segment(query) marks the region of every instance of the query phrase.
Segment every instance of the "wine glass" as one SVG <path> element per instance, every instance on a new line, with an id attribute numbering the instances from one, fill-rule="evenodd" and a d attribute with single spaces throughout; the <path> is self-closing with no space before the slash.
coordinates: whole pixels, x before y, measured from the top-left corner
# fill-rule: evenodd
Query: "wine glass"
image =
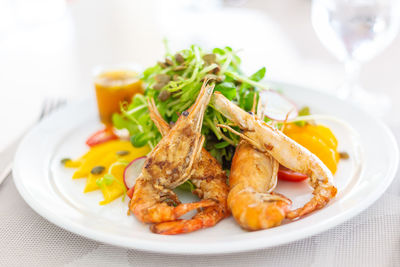
<path id="1" fill-rule="evenodd" d="M 312 0 L 312 23 L 315 31 L 322 44 L 342 62 L 344 63 L 347 79 L 344 85 L 338 89 L 337 96 L 343 99 L 349 100 L 368 110 L 374 110 L 375 114 L 382 115 L 390 106 L 390 102 L 388 97 L 382 94 L 373 93 L 365 91 L 358 83 L 358 77 L 360 70 L 361 64 L 369 60 L 385 49 L 393 40 L 396 36 L 400 26 L 400 0 Z"/>

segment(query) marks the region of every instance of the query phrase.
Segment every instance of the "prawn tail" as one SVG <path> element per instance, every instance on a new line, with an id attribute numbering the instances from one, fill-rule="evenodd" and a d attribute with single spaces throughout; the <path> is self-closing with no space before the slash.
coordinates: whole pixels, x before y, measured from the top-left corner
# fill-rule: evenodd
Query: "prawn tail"
<path id="1" fill-rule="evenodd" d="M 167 235 L 173 235 L 192 232 L 203 228 L 203 224 L 202 224 L 201 220 L 191 219 L 189 220 L 179 220 L 167 222 L 164 222 L 156 224 L 150 226 L 150 229 L 153 233 Z"/>
<path id="2" fill-rule="evenodd" d="M 229 212 L 224 212 L 220 209 L 212 207 L 210 207 L 199 213 L 191 219 L 185 220 L 177 220 L 168 222 L 164 222 L 156 224 L 150 226 L 150 230 L 154 233 L 166 235 L 171 235 L 189 233 L 198 230 L 214 226 L 221 220 L 228 216 Z"/>
<path id="3" fill-rule="evenodd" d="M 280 225 L 285 218 L 286 214 L 291 204 L 291 200 L 282 195 L 274 193 L 270 194 L 265 194 L 253 192 L 250 190 L 243 190 L 234 195 L 230 195 L 228 199 L 229 206 L 233 216 L 242 228 L 252 231 L 270 228 Z"/>
<path id="4" fill-rule="evenodd" d="M 291 220 L 301 217 L 321 208 L 325 207 L 331 199 L 335 197 L 337 192 L 337 188 L 331 185 L 327 186 L 325 185 L 321 185 L 316 188 L 313 193 L 314 195 L 312 199 L 302 207 L 292 211 L 290 211 L 286 214 L 286 218 L 290 219 Z"/>
<path id="5" fill-rule="evenodd" d="M 167 221 L 174 221 L 185 214 L 191 211 L 216 205 L 215 201 L 209 200 L 205 200 L 197 202 L 191 203 L 187 203 L 179 204 L 178 206 L 174 207 L 168 205 L 164 202 L 155 204 L 151 206 L 146 206 L 142 207 L 139 205 L 135 206 L 131 206 L 131 210 L 139 220 L 145 223 L 159 223 Z"/>
<path id="6" fill-rule="evenodd" d="M 203 200 L 196 202 L 190 203 L 186 203 L 180 204 L 176 207 L 174 209 L 174 216 L 173 220 L 178 218 L 187 213 L 193 210 L 202 209 L 200 208 L 205 208 L 216 205 L 216 202 L 212 200 L 206 199 L 207 200 Z"/>

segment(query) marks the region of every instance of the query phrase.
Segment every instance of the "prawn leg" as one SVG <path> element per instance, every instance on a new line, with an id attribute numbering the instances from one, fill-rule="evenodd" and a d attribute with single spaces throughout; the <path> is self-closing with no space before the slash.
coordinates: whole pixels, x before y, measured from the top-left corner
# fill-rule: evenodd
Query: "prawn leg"
<path id="1" fill-rule="evenodd" d="M 328 186 L 320 185 L 315 188 L 313 192 L 313 198 L 307 203 L 302 207 L 292 211 L 288 212 L 286 216 L 287 218 L 292 220 L 306 215 L 314 211 L 322 208 L 327 205 L 330 200 L 330 199 L 334 198 L 337 192 L 336 188 L 332 186 Z"/>
<path id="2" fill-rule="evenodd" d="M 135 205 L 133 209 L 131 208 L 132 212 L 137 213 L 141 212 L 141 216 L 137 218 L 144 223 L 156 223 L 176 220 L 188 212 L 198 209 L 207 207 L 212 206 L 216 204 L 214 201 L 208 200 L 201 201 L 193 203 L 188 203 L 178 204 L 176 207 L 161 201 L 161 199 L 146 199 L 146 201 L 142 201 L 140 205 Z M 146 192 L 153 190 L 155 194 L 158 190 L 150 188 L 153 186 L 149 184 L 142 180 L 140 180 L 136 183 L 140 191 L 146 188 Z"/>
<path id="3" fill-rule="evenodd" d="M 156 224 L 150 226 L 150 230 L 154 233 L 166 235 L 173 235 L 177 234 L 188 233 L 205 228 L 211 227 L 220 221 L 215 218 L 223 218 L 227 216 L 221 216 L 219 210 L 215 207 L 210 207 L 206 208 L 203 212 L 201 212 L 196 215 L 191 219 L 185 220 L 177 220 L 168 222 L 164 222 Z"/>

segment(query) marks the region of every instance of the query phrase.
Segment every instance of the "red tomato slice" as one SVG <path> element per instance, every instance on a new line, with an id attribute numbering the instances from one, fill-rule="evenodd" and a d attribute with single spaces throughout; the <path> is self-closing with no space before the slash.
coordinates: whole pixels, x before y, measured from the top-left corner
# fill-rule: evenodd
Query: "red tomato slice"
<path id="1" fill-rule="evenodd" d="M 281 165 L 278 171 L 278 178 L 282 180 L 293 182 L 300 182 L 308 178 L 308 176 L 307 175 L 296 172 L 293 171 L 282 167 Z"/>
<path id="2" fill-rule="evenodd" d="M 87 139 L 86 144 L 91 147 L 108 141 L 118 139 L 118 136 L 113 132 L 112 128 L 106 128 L 96 132 Z"/>
<path id="3" fill-rule="evenodd" d="M 135 186 L 134 188 L 134 186 L 130 188 L 127 192 L 128 197 L 131 198 L 132 198 L 134 191 Z"/>

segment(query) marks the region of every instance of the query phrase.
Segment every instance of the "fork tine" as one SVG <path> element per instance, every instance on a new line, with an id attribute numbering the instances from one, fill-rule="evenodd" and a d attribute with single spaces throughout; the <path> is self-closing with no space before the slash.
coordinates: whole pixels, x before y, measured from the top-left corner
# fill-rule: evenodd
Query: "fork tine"
<path id="1" fill-rule="evenodd" d="M 38 120 L 44 119 L 42 118 L 46 115 L 48 106 L 48 99 L 45 99 L 42 104 L 42 106 L 40 114 Z"/>
<path id="2" fill-rule="evenodd" d="M 57 108 L 61 107 L 66 104 L 66 100 L 64 99 L 59 99 Z"/>
<path id="3" fill-rule="evenodd" d="M 52 112 L 65 104 L 67 102 L 63 99 L 46 99 L 43 101 L 42 108 L 42 109 L 38 119 L 39 121 L 43 119 L 44 117 Z"/>
<path id="4" fill-rule="evenodd" d="M 0 163 L 0 184 L 8 177 L 10 177 L 12 162 L 12 159 L 18 144 L 20 142 L 21 138 L 22 137 L 19 137 L 5 149 L 5 153 L 6 157 L 2 157 L 2 161 Z M 42 103 L 40 114 L 38 118 L 38 122 L 44 118 L 47 115 L 61 106 L 65 104 L 66 104 L 66 100 L 62 99 L 44 99 Z"/>

